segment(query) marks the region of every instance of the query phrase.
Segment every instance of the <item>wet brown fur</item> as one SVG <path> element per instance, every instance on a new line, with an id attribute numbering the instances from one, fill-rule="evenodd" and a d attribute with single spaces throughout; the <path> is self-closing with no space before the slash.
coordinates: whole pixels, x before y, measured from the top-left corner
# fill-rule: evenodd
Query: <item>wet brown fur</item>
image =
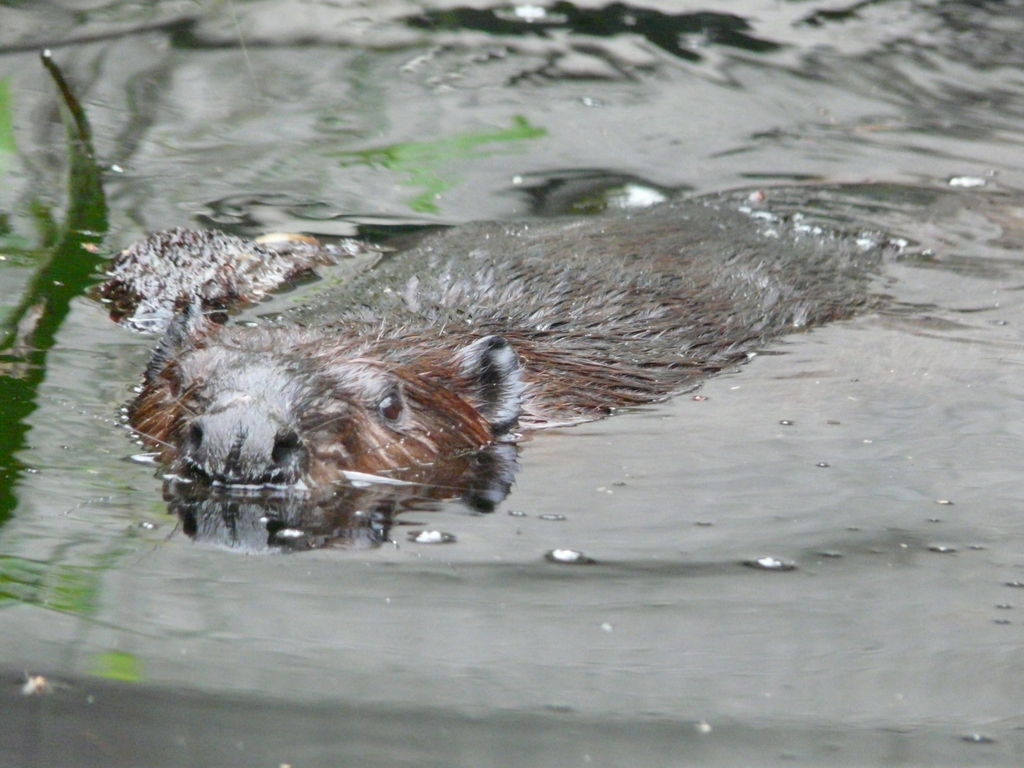
<path id="1" fill-rule="evenodd" d="M 294 314 L 295 324 L 263 329 L 217 326 L 197 316 L 182 322 L 156 354 L 141 394 L 130 409 L 130 424 L 160 449 L 163 463 L 174 472 L 230 483 L 333 484 L 345 470 L 374 473 L 430 463 L 512 437 L 513 431 L 596 419 L 618 408 L 654 401 L 695 386 L 701 378 L 736 364 L 780 334 L 849 316 L 867 303 L 867 283 L 884 250 L 836 233 L 807 237 L 784 221 L 764 222 L 736 212 L 734 200 L 675 203 L 641 214 L 540 225 L 472 225 L 436 235 Z M 467 347 L 494 339 L 493 359 L 474 351 L 467 365 Z M 502 362 L 497 391 L 486 382 L 493 361 Z M 515 419 L 503 421 L 492 411 L 515 406 Z"/>

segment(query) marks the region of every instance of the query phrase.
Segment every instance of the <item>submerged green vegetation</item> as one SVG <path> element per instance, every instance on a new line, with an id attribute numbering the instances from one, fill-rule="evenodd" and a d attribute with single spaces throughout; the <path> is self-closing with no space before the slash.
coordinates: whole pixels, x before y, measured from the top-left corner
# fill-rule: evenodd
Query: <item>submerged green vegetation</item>
<path id="1" fill-rule="evenodd" d="M 29 604 L 55 611 L 83 616 L 91 615 L 97 607 L 101 575 L 104 563 L 88 566 L 70 566 L 12 556 L 0 556 L 0 609 L 16 604 Z"/>
<path id="2" fill-rule="evenodd" d="M 72 300 L 84 293 L 94 280 L 99 258 L 95 253 L 107 229 L 107 209 L 100 171 L 93 149 L 91 131 L 86 115 L 54 61 L 44 52 L 41 63 L 50 73 L 57 88 L 68 149 L 68 191 L 63 222 L 56 224 L 47 205 L 35 201 L 29 206 L 37 225 L 39 242 L 34 245 L 21 242 L 12 234 L 6 216 L 0 211 L 0 251 L 8 262 L 36 268 L 23 294 L 0 328 L 0 526 L 9 519 L 18 502 L 16 488 L 25 468 L 18 456 L 26 444 L 29 417 L 37 408 L 38 389 L 46 375 L 48 354 L 69 311 Z M 101 574 L 109 565 L 110 556 L 100 555 L 85 565 L 70 565 L 12 556 L 0 557 L 0 605 L 29 604 L 78 615 L 92 614 L 97 604 Z M 0 174 L 8 170 L 16 155 L 12 119 L 12 98 L 8 85 L 0 81 Z"/>
<path id="3" fill-rule="evenodd" d="M 451 168 L 455 161 L 465 160 L 490 156 L 495 150 L 485 150 L 481 148 L 491 145 L 507 146 L 548 136 L 545 129 L 532 126 L 524 117 L 515 116 L 511 128 L 493 131 L 469 132 L 430 142 L 416 142 L 400 143 L 377 149 L 339 153 L 343 165 L 363 164 L 375 167 L 382 167 L 407 177 L 400 183 L 408 186 L 423 188 L 423 192 L 409 201 L 410 208 L 417 213 L 435 213 L 439 211 L 436 201 L 442 193 L 457 186 L 461 180 Z"/>

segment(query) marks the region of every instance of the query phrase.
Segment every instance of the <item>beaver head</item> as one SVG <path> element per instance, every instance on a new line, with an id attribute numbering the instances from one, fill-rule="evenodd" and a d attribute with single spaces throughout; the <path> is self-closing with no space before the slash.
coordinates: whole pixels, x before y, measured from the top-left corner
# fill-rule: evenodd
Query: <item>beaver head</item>
<path id="1" fill-rule="evenodd" d="M 175 475 L 201 482 L 238 486 L 284 485 L 314 487 L 341 480 L 349 473 L 377 473 L 423 465 L 486 446 L 508 432 L 518 422 L 524 390 L 518 356 L 501 336 L 483 336 L 461 347 L 422 357 L 374 355 L 374 346 L 345 334 L 296 329 L 283 333 L 251 328 L 215 326 L 196 309 L 188 309 L 170 326 L 152 357 L 141 392 L 128 411 L 130 423 L 143 438 L 159 448 L 163 464 Z"/>

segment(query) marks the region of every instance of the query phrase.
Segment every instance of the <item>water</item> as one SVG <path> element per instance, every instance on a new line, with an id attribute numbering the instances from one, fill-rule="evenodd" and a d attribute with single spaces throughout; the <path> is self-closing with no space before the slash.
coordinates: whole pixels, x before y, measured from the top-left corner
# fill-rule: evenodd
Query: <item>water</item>
<path id="1" fill-rule="evenodd" d="M 81 95 L 94 130 L 109 206 L 108 252 L 163 226 L 214 224 L 238 233 L 293 229 L 322 235 L 391 234 L 427 224 L 544 216 L 602 207 L 609 189 L 707 193 L 747 186 L 765 190 L 767 208 L 896 231 L 933 252 L 889 266 L 879 288 L 894 296 L 896 308 L 786 339 L 736 372 L 708 381 L 700 394 L 524 442 L 515 491 L 495 515 L 473 515 L 454 504 L 407 516 L 391 547 L 247 558 L 190 543 L 167 513 L 153 469 L 126 460 L 137 451 L 118 424 L 118 409 L 130 398 L 153 341 L 112 326 L 92 300 L 76 298 L 40 374 L 20 447 L 12 513 L 0 531 L 0 661 L 4 718 L 0 765 L 560 765 L 799 764 L 858 765 L 1020 764 L 1022 689 L 1020 591 L 1024 568 L 1021 498 L 1024 241 L 1024 76 L 1024 7 L 1019 3 L 653 3 L 642 6 L 461 7 L 395 2 L 367 6 L 269 1 L 224 4 L 95 2 L 0 4 L 0 212 L 3 218 L 0 309 L 10 312 L 28 286 L 45 233 L 40 207 L 64 216 L 64 141 L 52 87 L 35 54 L 48 45 Z M 775 184 L 884 183 L 814 194 Z M 24 673 L 45 674 L 52 693 L 23 697 Z M 443 546 L 409 541 L 411 530 L 454 535 Z M 581 567 L 544 558 L 569 549 L 597 562 Z M 796 564 L 796 570 L 744 566 L 755 562 Z"/>

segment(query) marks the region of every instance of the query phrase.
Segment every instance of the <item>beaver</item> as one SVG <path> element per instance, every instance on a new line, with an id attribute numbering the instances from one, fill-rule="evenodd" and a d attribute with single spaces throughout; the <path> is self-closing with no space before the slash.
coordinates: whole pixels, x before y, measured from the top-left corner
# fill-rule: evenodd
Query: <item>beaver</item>
<path id="1" fill-rule="evenodd" d="M 411 248 L 382 256 L 378 264 L 277 321 L 256 326 L 215 323 L 207 316 L 194 282 L 174 285 L 173 270 L 162 280 L 164 298 L 182 309 L 159 341 L 128 415 L 132 428 L 157 450 L 169 477 L 201 487 L 313 490 L 331 488 L 354 478 L 402 473 L 517 439 L 526 431 L 586 421 L 693 389 L 704 377 L 737 365 L 779 336 L 850 316 L 870 302 L 869 282 L 892 245 L 882 236 L 826 231 L 749 206 L 743 196 L 714 195 L 597 217 L 517 224 L 473 223 L 430 235 Z M 176 237 L 175 264 L 206 260 L 213 246 L 219 270 L 254 251 L 212 236 L 194 235 L 203 247 L 189 249 L 187 237 Z M 138 247 L 158 251 L 174 238 L 159 235 Z M 121 267 L 119 289 L 143 276 Z M 132 264 L 131 248 L 120 263 Z"/>

